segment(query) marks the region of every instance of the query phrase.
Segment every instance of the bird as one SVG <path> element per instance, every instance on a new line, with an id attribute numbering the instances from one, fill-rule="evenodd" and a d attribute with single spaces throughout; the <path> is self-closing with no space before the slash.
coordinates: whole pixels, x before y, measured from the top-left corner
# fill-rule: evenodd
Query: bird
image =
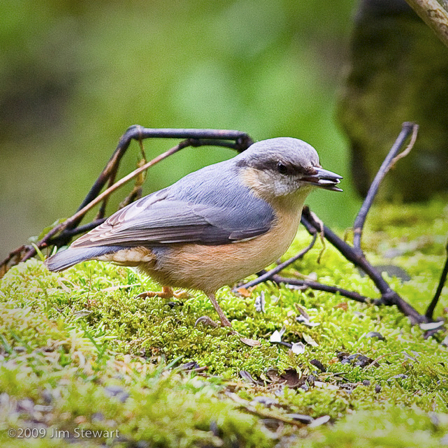
<path id="1" fill-rule="evenodd" d="M 44 262 L 50 271 L 61 271 L 86 260 L 106 261 L 121 265 L 134 267 L 148 275 L 162 286 L 162 291 L 142 293 L 139 297 L 159 296 L 169 298 L 176 294 L 173 288 L 202 291 L 208 296 L 219 317 L 222 327 L 232 326 L 216 299 L 216 292 L 225 285 L 230 285 L 260 271 L 281 257 L 288 250 L 297 232 L 305 199 L 315 187 L 333 191 L 342 191 L 338 186 L 342 177 L 321 167 L 316 149 L 304 141 L 288 136 L 259 141 L 229 160 L 210 165 L 189 174 L 167 188 L 154 192 L 130 204 L 116 212 L 100 225 L 74 241 L 68 249 L 59 251 Z"/>

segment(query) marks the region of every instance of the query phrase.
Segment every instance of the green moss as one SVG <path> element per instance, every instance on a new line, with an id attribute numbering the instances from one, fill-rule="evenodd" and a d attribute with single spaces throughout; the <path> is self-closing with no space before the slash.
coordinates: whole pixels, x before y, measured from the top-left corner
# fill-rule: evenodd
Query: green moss
<path id="1" fill-rule="evenodd" d="M 199 316 L 208 315 L 216 320 L 215 310 L 203 294 L 191 291 L 191 298 L 171 303 L 160 298 L 140 299 L 136 295 L 146 290 L 157 290 L 159 286 L 131 269 L 95 262 L 86 262 L 59 274 L 48 272 L 41 261 L 31 260 L 10 270 L 0 283 L 0 394 L 0 425 L 2 441 L 10 446 L 64 446 L 80 440 L 49 439 L 10 440 L 4 430 L 39 425 L 49 432 L 56 429 L 73 434 L 76 428 L 119 432 L 118 444 L 127 444 L 144 440 L 155 446 L 273 446 L 280 439 L 304 446 L 418 446 L 426 435 L 429 446 L 436 446 L 446 430 L 448 393 L 448 349 L 440 343 L 446 333 L 425 340 L 421 328 L 414 326 L 394 307 L 379 307 L 356 303 L 339 296 L 316 291 L 298 291 L 268 283 L 257 286 L 249 298 L 235 297 L 227 287 L 219 291 L 218 298 L 236 330 L 246 337 L 260 339 L 260 347 L 248 347 L 226 329 L 193 325 Z M 364 246 L 370 259 L 379 264 L 396 264 L 407 270 L 413 279 L 406 282 L 388 278 L 395 290 L 422 312 L 434 293 L 444 260 L 444 240 L 448 227 L 443 203 L 435 201 L 426 207 L 407 209 L 404 220 L 393 206 L 382 208 L 381 217 L 374 212 L 365 235 Z M 321 248 L 318 244 L 307 256 L 286 270 L 285 275 L 316 273 L 319 281 L 357 291 L 370 297 L 378 297 L 374 285 L 327 244 L 321 263 L 317 263 Z M 328 414 L 336 425 L 313 429 L 286 424 L 272 428 L 275 415 L 287 420 L 295 413 L 307 414 L 315 418 Z M 303 388 L 289 388 L 268 380 L 268 368 L 284 371 L 292 368 L 303 381 Z M 286 347 L 269 343 L 269 335 L 285 326 L 284 342 L 305 342 L 305 353 L 295 355 Z M 358 353 L 371 359 L 364 368 L 340 363 L 338 352 Z M 192 361 L 204 368 L 198 376 L 177 371 L 173 367 Z M 384 259 L 384 252 L 404 242 L 413 247 L 413 251 L 402 251 L 392 260 Z M 307 244 L 309 236 L 302 230 L 285 258 Z M 242 369 L 267 383 L 256 386 L 242 381 L 238 375 Z M 305 309 L 316 326 L 309 327 L 297 321 L 298 307 Z M 43 411 L 21 411 L 18 402 L 29 399 Z M 276 400 L 273 407 L 249 403 L 258 395 Z M 263 292 L 265 296 L 265 313 L 256 312 L 254 300 Z M 446 287 L 436 312 L 440 316 L 448 305 Z M 112 443 L 113 438 L 100 437 L 93 440 L 82 439 L 87 444 Z M 318 359 L 327 369 L 322 373 L 311 362 Z M 228 397 L 230 391 L 246 401 L 242 403 Z M 431 423 L 431 413 L 437 413 L 439 424 Z M 371 332 L 379 332 L 385 339 L 369 337 Z M 107 391 L 111 386 L 120 392 L 114 395 Z M 404 227 L 409 221 L 413 228 Z"/>
<path id="2" fill-rule="evenodd" d="M 429 415 L 422 412 L 417 408 L 407 409 L 403 407 L 388 406 L 385 410 L 361 411 L 352 414 L 331 428 L 320 429 L 309 434 L 307 439 L 291 446 L 296 447 L 311 447 L 315 448 L 332 447 L 368 448 L 391 447 L 415 448 L 426 447 L 430 448 L 441 446 L 441 440 L 446 433 L 448 426 L 447 416 L 433 413 Z"/>

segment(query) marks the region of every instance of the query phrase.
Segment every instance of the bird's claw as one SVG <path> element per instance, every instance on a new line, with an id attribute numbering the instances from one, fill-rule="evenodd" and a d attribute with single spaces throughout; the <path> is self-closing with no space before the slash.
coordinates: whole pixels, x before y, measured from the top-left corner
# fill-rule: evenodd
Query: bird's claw
<path id="1" fill-rule="evenodd" d="M 185 299 L 190 297 L 190 295 L 185 291 L 180 290 L 176 291 L 173 291 L 172 287 L 167 287 L 163 286 L 161 291 L 151 292 L 153 291 L 144 292 L 138 295 L 137 294 L 137 298 L 160 297 L 158 298 L 169 299 L 173 298 L 180 299 Z"/>

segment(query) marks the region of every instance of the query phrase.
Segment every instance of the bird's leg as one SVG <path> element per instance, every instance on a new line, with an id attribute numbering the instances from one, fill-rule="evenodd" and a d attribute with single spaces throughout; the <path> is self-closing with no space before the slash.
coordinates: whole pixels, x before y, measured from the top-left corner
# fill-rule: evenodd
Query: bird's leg
<path id="1" fill-rule="evenodd" d="M 210 300 L 219 316 L 221 323 L 222 326 L 226 327 L 230 327 L 232 326 L 230 322 L 220 307 L 215 297 L 215 294 L 208 294 L 208 297 Z"/>
<path id="2" fill-rule="evenodd" d="M 247 338 L 241 336 L 237 331 L 233 330 L 232 326 L 230 322 L 220 307 L 215 297 L 215 294 L 207 294 L 210 300 L 213 305 L 219 316 L 221 321 L 221 325 L 224 327 L 230 327 L 230 334 L 240 336 L 240 341 L 246 345 L 253 347 L 261 345 L 259 341 Z M 218 325 L 207 316 L 203 316 L 196 320 L 195 327 L 200 321 L 205 325 L 216 327 Z"/>
<path id="3" fill-rule="evenodd" d="M 141 298 L 155 297 L 156 296 L 165 299 L 175 298 L 179 299 L 188 298 L 189 296 L 187 292 L 185 291 L 173 291 L 172 287 L 164 286 L 163 285 L 162 290 L 163 291 L 154 292 L 150 291 L 141 293 L 136 297 Z"/>

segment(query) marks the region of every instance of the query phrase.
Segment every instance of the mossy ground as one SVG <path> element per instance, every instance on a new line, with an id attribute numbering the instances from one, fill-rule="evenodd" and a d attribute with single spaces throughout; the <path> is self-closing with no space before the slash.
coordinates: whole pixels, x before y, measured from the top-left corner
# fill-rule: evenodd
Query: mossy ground
<path id="1" fill-rule="evenodd" d="M 138 293 L 160 287 L 131 269 L 90 261 L 58 274 L 48 272 L 40 260 L 33 259 L 10 270 L 0 283 L 0 445 L 13 447 L 25 446 L 48 447 L 101 445 L 151 447 L 215 446 L 282 447 L 433 447 L 448 443 L 448 349 L 442 343 L 444 331 L 429 339 L 395 308 L 364 305 L 324 292 L 294 290 L 268 283 L 255 288 L 249 297 L 237 297 L 224 287 L 218 294 L 223 309 L 239 333 L 262 343 L 257 347 L 246 346 L 226 329 L 194 326 L 196 319 L 204 314 L 218 318 L 205 295 L 193 291 L 190 299 L 170 302 L 156 297 L 144 300 L 136 298 Z M 411 278 L 410 282 L 388 277 L 394 289 L 422 313 L 434 294 L 443 264 L 448 226 L 448 209 L 441 199 L 424 206 L 382 206 L 373 210 L 364 236 L 364 248 L 373 264 L 393 264 L 405 269 Z M 373 284 L 329 245 L 318 265 L 319 244 L 305 258 L 288 270 L 287 275 L 316 273 L 319 281 L 357 291 L 369 297 L 378 297 Z M 302 387 L 290 387 L 269 380 L 268 370 L 295 371 Z M 270 334 L 285 327 L 283 342 L 305 342 L 305 353 L 293 354 L 287 347 L 269 343 Z M 338 352 L 363 355 L 378 362 L 362 367 L 340 362 Z M 329 423 L 315 427 L 299 423 L 292 414 L 305 414 L 314 418 L 329 416 Z M 309 236 L 302 229 L 288 254 L 293 254 L 309 242 Z M 305 310 L 317 326 L 309 327 L 297 321 L 298 306 Z M 448 306 L 447 287 L 435 314 L 442 318 Z M 264 314 L 256 311 L 254 301 L 263 291 L 266 301 Z M 177 367 L 192 361 L 205 369 L 187 373 Z M 247 370 L 261 385 L 243 381 L 238 372 Z M 324 373 L 309 361 L 318 359 L 325 367 Z M 379 332 L 385 339 L 370 337 L 369 332 Z"/>

